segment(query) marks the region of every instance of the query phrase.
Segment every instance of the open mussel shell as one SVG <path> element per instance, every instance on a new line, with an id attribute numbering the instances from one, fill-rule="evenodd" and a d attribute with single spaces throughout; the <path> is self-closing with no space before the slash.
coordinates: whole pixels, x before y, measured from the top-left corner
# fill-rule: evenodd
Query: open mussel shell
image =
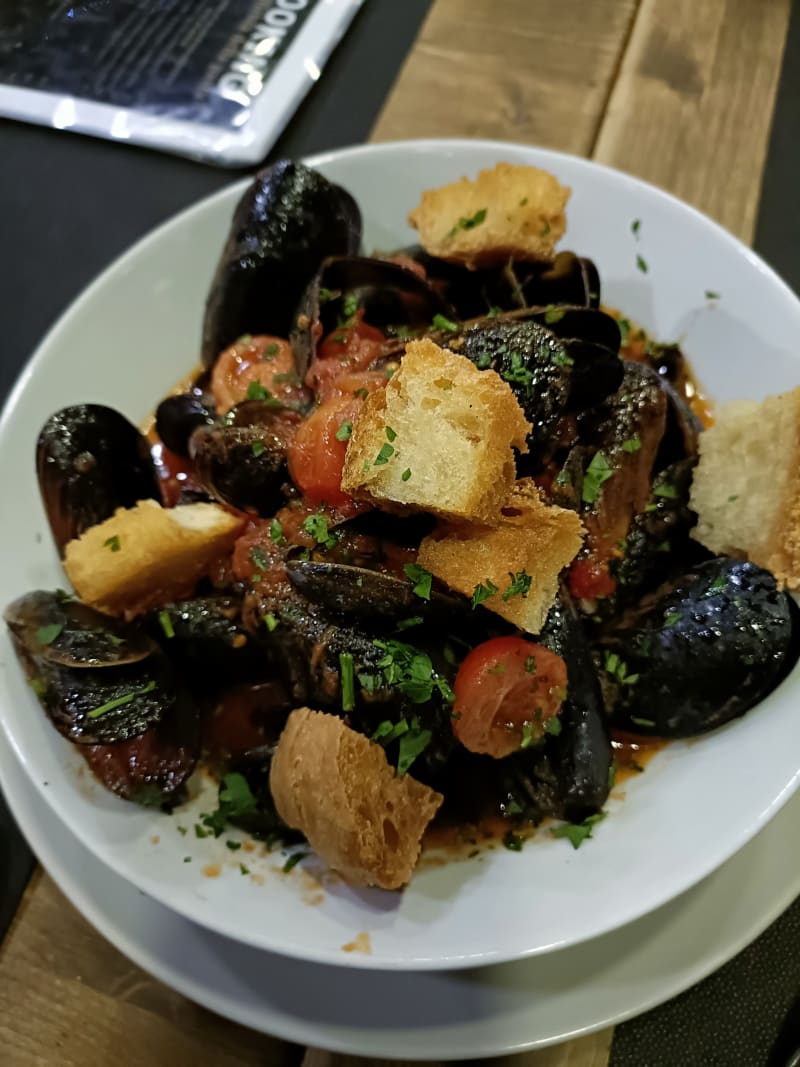
<path id="1" fill-rule="evenodd" d="M 221 424 L 197 429 L 191 437 L 189 448 L 195 475 L 201 485 L 216 501 L 265 516 L 273 515 L 284 502 L 283 487 L 287 482 L 286 449 L 294 433 L 294 427 L 277 418 L 270 424 L 243 426 Z"/>
<path id="2" fill-rule="evenodd" d="M 283 159 L 258 173 L 236 207 L 227 241 L 221 254 L 207 300 L 203 330 L 202 357 L 204 365 L 211 366 L 221 351 L 245 333 L 288 337 L 293 323 L 294 313 L 309 282 L 327 256 L 355 254 L 361 241 L 361 215 L 351 194 L 302 164 Z"/>
<path id="3" fill-rule="evenodd" d="M 39 660 L 77 670 L 128 666 L 143 661 L 156 650 L 156 646 L 142 631 L 115 618 L 103 615 L 63 593 L 37 591 L 25 595 L 12 602 L 5 610 L 5 620 L 14 638 Z"/>
<path id="4" fill-rule="evenodd" d="M 188 458 L 189 454 L 189 440 L 194 430 L 201 426 L 213 425 L 215 421 L 215 413 L 199 397 L 193 394 L 186 393 L 165 398 L 156 409 L 156 431 L 160 439 L 166 447 L 177 455 Z"/>
<path id="5" fill-rule="evenodd" d="M 432 588 L 429 600 L 414 594 L 414 584 L 405 578 L 379 571 L 327 561 L 289 560 L 286 565 L 287 574 L 294 587 L 308 599 L 335 613 L 385 621 L 390 624 L 408 617 L 426 617 L 431 614 L 468 610 L 469 606 L 467 600 Z"/>
<path id="6" fill-rule="evenodd" d="M 15 600 L 5 613 L 16 653 L 54 726 L 68 739 L 79 744 L 110 744 L 138 737 L 162 720 L 184 698 L 168 664 L 155 643 L 91 608 L 60 600 L 56 594 L 37 592 Z"/>
<path id="7" fill-rule="evenodd" d="M 412 270 L 391 261 L 366 257 L 350 256 L 328 259 L 308 287 L 299 306 L 291 336 L 298 372 L 303 375 L 314 355 L 318 341 L 346 319 L 343 309 L 344 297 L 352 298 L 364 312 L 364 319 L 368 324 L 384 331 L 390 336 L 397 331 L 413 334 L 428 331 L 437 314 L 452 319 L 456 311 L 427 281 Z M 326 295 L 323 301 L 320 297 L 321 291 Z"/>
<path id="8" fill-rule="evenodd" d="M 38 439 L 36 457 L 39 486 L 50 527 L 59 552 L 71 540 L 80 536 L 86 529 L 105 520 L 119 507 L 131 507 L 143 499 L 161 499 L 158 479 L 151 457 L 149 444 L 140 432 L 120 413 L 103 405 L 83 404 L 64 408 L 50 417 L 43 427 Z"/>
<path id="9" fill-rule="evenodd" d="M 188 700 L 181 698 L 173 708 L 170 715 L 138 737 L 112 744 L 92 745 L 81 745 L 80 750 L 90 768 L 105 787 L 124 799 L 146 806 L 170 808 L 183 799 L 186 783 L 195 768 L 201 749 L 201 735 L 198 712 Z"/>
<path id="10" fill-rule="evenodd" d="M 606 701 L 615 725 L 634 732 L 667 737 L 688 737 L 711 730 L 745 712 L 773 690 L 797 658 L 794 614 L 789 596 L 778 589 L 773 575 L 751 563 L 720 557 L 701 563 L 629 611 L 617 627 L 601 639 L 599 647 L 607 676 Z"/>

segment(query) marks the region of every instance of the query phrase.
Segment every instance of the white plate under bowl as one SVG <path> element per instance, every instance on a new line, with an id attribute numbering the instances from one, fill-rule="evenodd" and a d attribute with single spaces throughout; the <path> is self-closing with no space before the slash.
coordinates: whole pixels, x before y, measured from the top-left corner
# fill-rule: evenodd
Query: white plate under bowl
<path id="1" fill-rule="evenodd" d="M 795 796 L 761 833 L 710 877 L 659 910 L 615 932 L 552 955 L 472 970 L 420 974 L 356 971 L 293 960 L 247 946 L 208 931 L 142 895 L 93 856 L 67 831 L 32 787 L 0 733 L 0 774 L 23 832 L 51 876 L 81 913 L 118 949 L 152 975 L 203 1006 L 241 1024 L 294 1042 L 362 1056 L 434 1060 L 458 1060 L 512 1053 L 561 1042 L 620 1022 L 673 997 L 718 968 L 754 939 L 800 894 L 800 851 L 785 846 L 800 837 L 800 796 Z"/>
<path id="2" fill-rule="evenodd" d="M 519 853 L 497 850 L 484 859 L 420 871 L 405 893 L 362 892 L 335 885 L 318 893 L 301 869 L 283 877 L 269 857 L 247 859 L 254 876 L 244 877 L 224 842 L 179 835 L 177 824 L 192 826 L 192 814 L 172 818 L 123 803 L 76 774 L 77 756 L 46 722 L 3 635 L 0 712 L 6 735 L 31 779 L 69 830 L 112 869 L 158 901 L 216 931 L 258 947 L 312 960 L 376 968 L 452 968 L 494 963 L 574 945 L 624 925 L 682 893 L 735 853 L 779 810 L 800 782 L 799 671 L 744 718 L 689 744 L 673 744 L 609 806 L 609 816 L 579 851 L 545 833 Z M 311 162 L 355 194 L 366 219 L 365 248 L 389 248 L 414 239 L 404 220 L 423 190 L 504 160 L 545 166 L 573 189 L 565 247 L 575 248 L 598 263 L 604 301 L 622 308 L 662 339 L 680 339 L 710 397 L 763 396 L 800 382 L 800 303 L 762 261 L 706 218 L 655 188 L 584 160 L 526 147 L 484 142 L 442 141 L 379 145 L 330 153 Z M 34 441 L 45 418 L 58 407 L 82 401 L 109 402 L 138 422 L 196 362 L 204 296 L 242 184 L 202 202 L 154 232 L 106 271 L 71 308 L 44 341 L 13 393 L 0 425 L 0 479 L 6 498 L 0 571 L 0 604 L 32 588 L 64 584 L 38 496 L 33 465 Z M 370 936 L 372 955 L 341 950 L 361 932 Z M 220 863 L 220 877 L 202 877 L 202 867 Z M 646 274 L 637 268 L 637 255 L 649 266 Z"/>

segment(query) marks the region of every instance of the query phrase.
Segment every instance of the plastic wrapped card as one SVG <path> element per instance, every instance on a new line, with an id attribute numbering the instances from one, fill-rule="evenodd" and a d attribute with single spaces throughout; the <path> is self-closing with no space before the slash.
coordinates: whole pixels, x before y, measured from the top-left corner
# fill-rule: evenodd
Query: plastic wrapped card
<path id="1" fill-rule="evenodd" d="M 313 83 L 363 0 L 92 0 L 82 3 L 59 0 L 11 0 L 0 7 L 0 115 L 201 158 L 227 167 L 255 163 L 264 157 Z"/>

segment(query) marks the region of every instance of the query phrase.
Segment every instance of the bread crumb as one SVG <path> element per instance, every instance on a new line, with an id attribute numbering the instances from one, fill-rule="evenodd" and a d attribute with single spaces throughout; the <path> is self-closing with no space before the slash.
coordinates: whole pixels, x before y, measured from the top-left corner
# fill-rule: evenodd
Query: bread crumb
<path id="1" fill-rule="evenodd" d="M 349 953 L 356 952 L 368 955 L 372 954 L 371 938 L 369 933 L 362 931 L 356 937 L 353 941 L 342 946 L 342 951 Z"/>

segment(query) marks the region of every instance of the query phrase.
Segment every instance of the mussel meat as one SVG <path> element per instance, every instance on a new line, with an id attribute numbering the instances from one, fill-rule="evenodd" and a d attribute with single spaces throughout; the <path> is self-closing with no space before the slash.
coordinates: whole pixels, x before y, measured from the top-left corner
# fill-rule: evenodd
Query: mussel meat
<path id="1" fill-rule="evenodd" d="M 751 563 L 720 557 L 703 562 L 630 609 L 615 628 L 599 640 L 598 647 L 605 673 L 604 696 L 615 725 L 630 731 L 666 737 L 688 737 L 711 730 L 743 714 L 771 692 L 797 659 L 793 608 L 788 594 L 779 590 L 772 575 Z"/>
<path id="2" fill-rule="evenodd" d="M 38 591 L 20 597 L 7 607 L 5 617 L 17 654 L 42 705 L 59 732 L 75 743 L 86 745 L 115 743 L 139 737 L 166 717 L 173 716 L 186 697 L 159 647 L 140 631 L 60 594 Z"/>
<path id="3" fill-rule="evenodd" d="M 245 333 L 288 337 L 302 293 L 326 257 L 357 253 L 361 238 L 361 215 L 351 194 L 301 163 L 282 160 L 258 173 L 236 207 L 227 241 L 222 252 L 207 300 L 203 330 L 202 357 L 204 365 L 211 366 L 221 351 Z"/>
<path id="4" fill-rule="evenodd" d="M 47 420 L 38 438 L 36 460 L 39 485 L 46 513 L 56 545 L 61 552 L 68 542 L 112 515 L 117 508 L 127 508 L 144 499 L 161 499 L 158 477 L 151 459 L 150 446 L 142 434 L 120 413 L 103 405 L 83 404 L 62 409 Z"/>

